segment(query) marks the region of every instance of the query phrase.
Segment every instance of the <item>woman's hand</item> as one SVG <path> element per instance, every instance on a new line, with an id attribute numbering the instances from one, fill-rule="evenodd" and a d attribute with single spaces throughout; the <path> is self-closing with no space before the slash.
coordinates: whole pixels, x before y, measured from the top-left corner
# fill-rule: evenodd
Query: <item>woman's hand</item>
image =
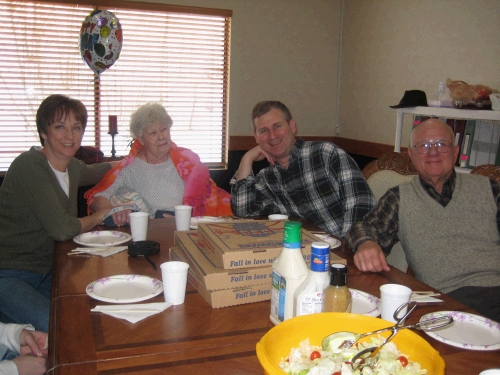
<path id="1" fill-rule="evenodd" d="M 20 335 L 20 351 L 21 355 L 47 356 L 47 351 L 46 349 L 48 336 L 46 332 L 35 331 L 23 329 Z"/>
<path id="2" fill-rule="evenodd" d="M 42 357 L 37 357 L 26 355 L 21 355 L 13 359 L 13 361 L 16 365 L 19 375 L 42 375 L 46 373 L 47 369 L 46 363 L 46 359 Z"/>

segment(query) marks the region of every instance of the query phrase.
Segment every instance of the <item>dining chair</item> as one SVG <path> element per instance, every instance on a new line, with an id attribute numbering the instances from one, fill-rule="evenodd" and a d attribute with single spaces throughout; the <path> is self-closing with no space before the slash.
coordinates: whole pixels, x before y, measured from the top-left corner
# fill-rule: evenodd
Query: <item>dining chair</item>
<path id="1" fill-rule="evenodd" d="M 389 152 L 382 155 L 379 159 L 371 161 L 363 168 L 362 172 L 370 187 L 377 201 L 384 195 L 387 190 L 395 186 L 413 179 L 418 173 L 415 169 L 411 161 L 410 157 L 406 151 L 400 152 Z M 394 267 L 404 272 L 412 273 L 408 266 L 404 251 L 399 241 L 393 247 L 390 254 L 386 258 L 388 263 Z"/>
<path id="2" fill-rule="evenodd" d="M 473 174 L 482 175 L 487 177 L 495 181 L 500 181 L 500 166 L 488 164 L 486 165 L 481 165 L 476 167 L 472 169 L 470 173 Z"/>

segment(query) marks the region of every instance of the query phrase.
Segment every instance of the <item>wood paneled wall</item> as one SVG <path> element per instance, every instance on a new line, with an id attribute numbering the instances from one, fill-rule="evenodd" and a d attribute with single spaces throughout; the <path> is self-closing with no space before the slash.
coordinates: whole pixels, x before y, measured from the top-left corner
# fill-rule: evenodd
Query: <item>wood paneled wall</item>
<path id="1" fill-rule="evenodd" d="M 348 153 L 367 157 L 378 158 L 384 153 L 394 151 L 394 146 L 365 141 L 351 139 L 339 137 L 328 137 L 306 136 L 301 136 L 302 139 L 310 141 L 322 140 L 334 143 Z M 257 145 L 253 136 L 230 136 L 229 150 L 235 151 L 236 150 L 249 150 Z M 407 148 L 402 148 L 403 150 Z"/>

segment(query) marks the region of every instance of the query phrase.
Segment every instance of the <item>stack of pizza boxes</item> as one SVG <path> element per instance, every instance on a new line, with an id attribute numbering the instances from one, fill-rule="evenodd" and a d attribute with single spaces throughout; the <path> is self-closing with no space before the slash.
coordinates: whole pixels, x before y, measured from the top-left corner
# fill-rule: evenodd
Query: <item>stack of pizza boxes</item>
<path id="1" fill-rule="evenodd" d="M 267 300 L 271 299 L 271 285 L 272 263 L 282 250 L 283 242 L 284 221 L 237 220 L 209 223 L 200 223 L 197 230 L 175 232 L 175 247 L 170 249 L 170 260 L 178 260 L 186 262 L 190 265 L 189 269 L 188 280 L 208 302 L 214 308 L 223 307 Z M 305 261 L 309 262 L 312 242 L 322 241 L 314 234 L 302 228 L 302 251 Z M 344 259 L 330 252 L 331 262 L 346 264 Z"/>

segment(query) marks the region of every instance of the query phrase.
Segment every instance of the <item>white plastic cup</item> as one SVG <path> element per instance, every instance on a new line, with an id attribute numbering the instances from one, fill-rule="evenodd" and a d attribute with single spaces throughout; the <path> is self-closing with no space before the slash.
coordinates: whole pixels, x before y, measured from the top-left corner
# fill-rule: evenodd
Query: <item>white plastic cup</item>
<path id="1" fill-rule="evenodd" d="M 393 316 L 396 309 L 405 303 L 409 302 L 412 291 L 411 289 L 405 286 L 398 284 L 387 284 L 380 286 L 381 298 L 381 318 L 390 322 L 397 323 Z M 404 308 L 399 312 L 398 317 L 402 317 L 406 312 L 408 308 Z"/>
<path id="2" fill-rule="evenodd" d="M 288 215 L 280 214 L 272 214 L 268 216 L 269 221 L 270 220 L 287 220 L 289 218 Z"/>
<path id="3" fill-rule="evenodd" d="M 163 284 L 165 301 L 173 304 L 174 305 L 179 305 L 184 303 L 187 280 L 187 277 L 189 265 L 187 263 L 178 261 L 170 261 L 161 264 L 160 266 L 162 274 L 162 278 Z"/>
<path id="4" fill-rule="evenodd" d="M 145 212 L 131 212 L 129 216 L 132 237 L 134 242 L 137 241 L 142 241 L 146 240 L 149 216 L 149 213 Z"/>
<path id="5" fill-rule="evenodd" d="M 190 229 L 191 219 L 192 207 L 190 206 L 184 205 L 174 206 L 176 229 L 178 231 L 186 231 Z"/>

